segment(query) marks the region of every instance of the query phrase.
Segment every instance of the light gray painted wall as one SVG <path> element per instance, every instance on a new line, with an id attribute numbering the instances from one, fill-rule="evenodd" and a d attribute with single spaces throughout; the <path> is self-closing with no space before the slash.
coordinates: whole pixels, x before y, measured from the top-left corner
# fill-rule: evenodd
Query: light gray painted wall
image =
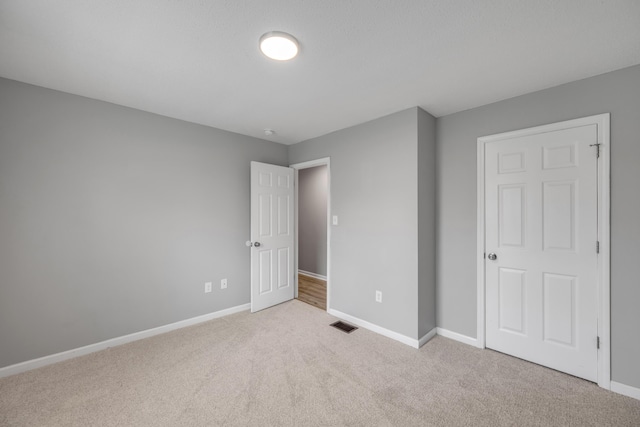
<path id="1" fill-rule="evenodd" d="M 331 157 L 331 203 L 332 215 L 339 215 L 339 225 L 331 227 L 331 308 L 335 309 L 412 338 L 418 338 L 418 320 L 416 307 L 418 275 L 418 198 L 417 135 L 417 107 L 366 123 L 293 145 L 289 147 L 289 160 L 291 164 L 327 157 Z M 382 304 L 375 302 L 375 290 L 383 291 Z"/>
<path id="2" fill-rule="evenodd" d="M 324 276 L 327 274 L 327 199 L 328 195 L 327 176 L 327 165 L 298 170 L 298 243 L 299 269 Z"/>
<path id="3" fill-rule="evenodd" d="M 437 322 L 440 327 L 472 337 L 476 336 L 476 142 L 478 137 L 602 113 L 611 112 L 612 161 L 611 166 L 611 270 L 612 380 L 640 388 L 640 342 L 638 338 L 640 289 L 640 281 L 637 266 L 640 259 L 640 200 L 638 189 L 640 182 L 640 65 L 526 95 L 440 118 L 437 122 L 438 156 L 438 200 Z"/>
<path id="4" fill-rule="evenodd" d="M 418 297 L 419 337 L 423 336 L 436 327 L 436 202 L 436 118 L 418 107 L 418 144 L 417 151 L 418 173 L 418 231 L 419 239 L 418 243 L 419 277 Z"/>
<path id="5" fill-rule="evenodd" d="M 250 253 L 244 244 L 250 232 L 250 160 L 287 165 L 286 146 L 0 78 L 0 367 L 1 367 L 250 302 Z M 214 281 L 213 293 L 203 294 L 205 281 Z M 226 276 L 230 287 L 222 292 L 217 283 Z"/>

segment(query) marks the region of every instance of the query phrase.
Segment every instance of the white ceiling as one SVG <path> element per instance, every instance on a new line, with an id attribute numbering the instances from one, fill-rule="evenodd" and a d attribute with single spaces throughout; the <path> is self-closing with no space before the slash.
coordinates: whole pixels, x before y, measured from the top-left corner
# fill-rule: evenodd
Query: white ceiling
<path id="1" fill-rule="evenodd" d="M 640 0 L 631 0 L 162 0 L 0 0 L 0 76 L 278 142 L 291 144 L 415 106 L 440 116 L 640 63 Z M 258 39 L 265 31 L 287 31 L 301 41 L 301 56 L 286 64 L 267 60 L 258 50 Z M 278 134 L 266 138 L 263 129 L 272 127 Z"/>

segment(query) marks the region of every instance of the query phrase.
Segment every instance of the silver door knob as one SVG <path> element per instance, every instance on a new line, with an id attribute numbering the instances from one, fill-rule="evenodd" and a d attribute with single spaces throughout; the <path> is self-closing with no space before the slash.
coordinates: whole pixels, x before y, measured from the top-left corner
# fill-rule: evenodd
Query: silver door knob
<path id="1" fill-rule="evenodd" d="M 253 245 L 255 247 L 260 247 L 261 245 L 261 243 L 259 242 L 254 242 Z"/>
<path id="2" fill-rule="evenodd" d="M 251 247 L 260 247 L 261 245 L 261 243 L 260 242 L 256 242 L 246 241 L 246 246 Z"/>
<path id="3" fill-rule="evenodd" d="M 488 255 L 488 259 L 493 261 L 497 259 L 497 255 L 494 253 L 489 253 Z"/>

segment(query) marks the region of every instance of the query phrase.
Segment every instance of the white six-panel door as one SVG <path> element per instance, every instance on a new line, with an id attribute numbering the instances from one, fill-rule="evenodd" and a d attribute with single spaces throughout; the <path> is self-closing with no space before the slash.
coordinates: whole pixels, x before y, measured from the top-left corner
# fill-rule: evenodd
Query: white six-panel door
<path id="1" fill-rule="evenodd" d="M 596 248 L 598 232 L 598 192 L 596 147 L 591 145 L 598 143 L 598 130 L 595 124 L 581 126 L 486 142 L 485 149 L 485 225 L 486 346 L 512 355 L 593 381 L 598 379 L 597 323 L 598 319 L 598 262 Z"/>
<path id="2" fill-rule="evenodd" d="M 251 162 L 251 240 L 253 245 L 251 249 L 251 311 L 255 312 L 294 298 L 295 285 L 294 272 L 294 228 L 293 169 L 259 162 Z"/>

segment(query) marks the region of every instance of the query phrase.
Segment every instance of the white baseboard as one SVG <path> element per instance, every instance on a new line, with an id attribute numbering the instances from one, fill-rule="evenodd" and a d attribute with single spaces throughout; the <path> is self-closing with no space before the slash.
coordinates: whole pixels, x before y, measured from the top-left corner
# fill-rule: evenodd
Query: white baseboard
<path id="1" fill-rule="evenodd" d="M 633 398 L 640 400 L 640 388 L 638 388 L 613 381 L 609 384 L 611 385 L 611 391 L 620 394 Z"/>
<path id="2" fill-rule="evenodd" d="M 434 328 L 428 332 L 422 337 L 418 340 L 418 346 L 421 347 L 437 335 L 437 328 Z"/>
<path id="3" fill-rule="evenodd" d="M 0 368 L 0 378 L 5 377 L 59 362 L 128 343 L 201 323 L 250 309 L 249 303 L 211 313 L 180 321 L 166 325 L 138 332 L 96 343 L 62 352 Z"/>
<path id="4" fill-rule="evenodd" d="M 437 328 L 437 335 L 438 335 L 466 344 L 477 347 L 477 339 L 473 338 L 451 331 L 438 327 Z"/>
<path id="5" fill-rule="evenodd" d="M 640 388 L 638 388 L 613 381 L 610 381 L 610 391 L 640 400 Z M 462 343 L 477 347 L 477 339 L 473 338 L 438 327 L 437 330 L 437 335 L 458 341 Z"/>
<path id="6" fill-rule="evenodd" d="M 640 388 L 638 388 L 613 381 L 610 381 L 610 391 L 640 400 Z M 477 339 L 473 338 L 438 327 L 437 330 L 437 335 L 458 341 L 462 343 L 477 347 Z"/>
<path id="7" fill-rule="evenodd" d="M 298 274 L 301 274 L 309 277 L 316 278 L 322 280 L 327 281 L 327 277 L 319 274 L 306 271 L 298 269 Z"/>
<path id="8" fill-rule="evenodd" d="M 358 326 L 408 345 L 415 348 L 418 348 L 434 336 L 429 336 L 433 331 L 431 331 L 419 340 L 411 338 L 396 332 L 392 331 L 369 322 L 344 313 L 334 309 L 328 309 L 329 314 L 338 318 L 354 324 Z"/>

